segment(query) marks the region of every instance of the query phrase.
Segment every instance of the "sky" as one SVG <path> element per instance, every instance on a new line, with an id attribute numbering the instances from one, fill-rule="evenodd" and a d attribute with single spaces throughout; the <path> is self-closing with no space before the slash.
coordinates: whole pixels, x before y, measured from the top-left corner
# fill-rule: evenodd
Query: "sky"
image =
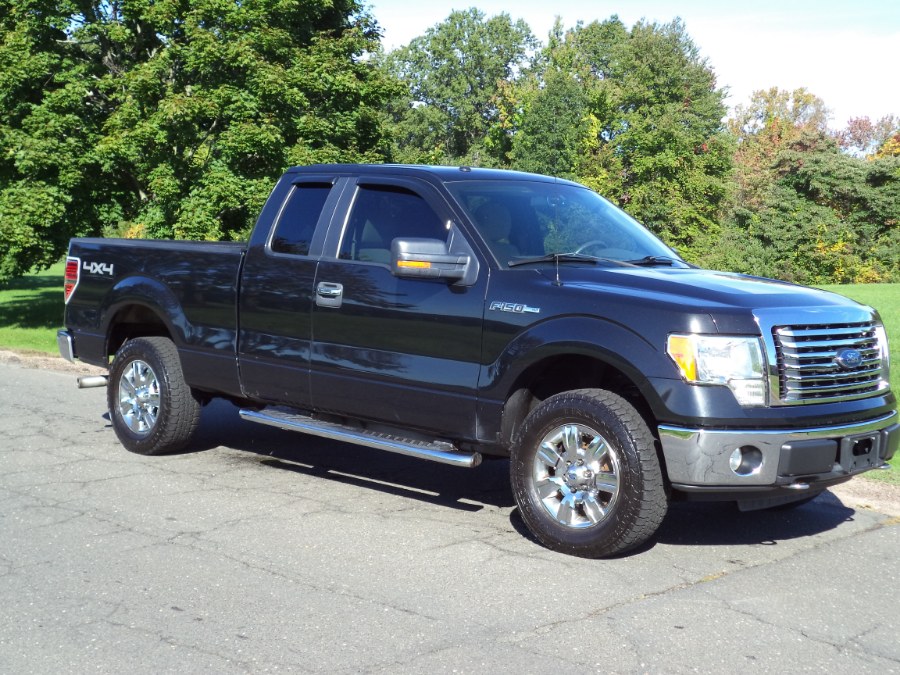
<path id="1" fill-rule="evenodd" d="M 680 0 L 676 2 L 622 0 L 618 2 L 565 0 L 468 0 L 411 2 L 407 0 L 368 0 L 373 14 L 383 30 L 386 51 L 405 44 L 444 19 L 454 10 L 476 6 L 489 17 L 506 11 L 513 19 L 524 18 L 537 38 L 544 42 L 557 14 L 562 18 L 564 27 L 605 19 L 616 13 L 628 28 L 641 19 L 666 23 L 680 16 L 693 40 L 716 73 L 718 85 L 729 88 L 728 106 L 746 104 L 754 91 L 775 86 L 789 91 L 803 86 L 823 100 L 832 113 L 831 128 L 842 129 L 850 118 L 867 116 L 874 120 L 889 114 L 900 116 L 900 0 L 752 0 L 743 3 L 726 0 Z"/>

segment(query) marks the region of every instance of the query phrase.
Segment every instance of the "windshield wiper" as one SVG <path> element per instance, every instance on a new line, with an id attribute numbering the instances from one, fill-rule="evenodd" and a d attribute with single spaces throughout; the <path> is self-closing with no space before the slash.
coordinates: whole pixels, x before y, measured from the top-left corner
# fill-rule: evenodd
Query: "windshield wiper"
<path id="1" fill-rule="evenodd" d="M 563 253 L 556 253 L 510 261 L 507 263 L 508 267 L 514 267 L 524 265 L 542 263 L 546 262 L 559 264 L 560 263 L 571 262 L 597 264 L 602 259 L 592 256 L 576 253 Z"/>
<path id="2" fill-rule="evenodd" d="M 680 261 L 672 257 L 657 255 L 649 255 L 636 260 L 632 260 L 624 261 L 630 264 L 640 266 L 671 266 Z"/>

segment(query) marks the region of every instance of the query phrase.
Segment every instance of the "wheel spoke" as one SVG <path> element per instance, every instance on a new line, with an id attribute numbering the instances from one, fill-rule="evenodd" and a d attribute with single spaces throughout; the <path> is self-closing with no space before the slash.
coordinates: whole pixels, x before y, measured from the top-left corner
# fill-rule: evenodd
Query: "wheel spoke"
<path id="1" fill-rule="evenodd" d="M 136 395 L 136 389 L 133 383 L 129 380 L 127 376 L 123 376 L 120 381 L 122 389 L 124 389 L 126 394 L 132 398 Z"/>
<path id="2" fill-rule="evenodd" d="M 156 415 L 147 408 L 142 408 L 140 415 L 141 421 L 145 424 L 147 429 L 152 429 L 155 424 L 156 420 Z"/>
<path id="3" fill-rule="evenodd" d="M 604 439 L 600 436 L 595 436 L 588 446 L 586 452 L 590 462 L 601 466 L 607 458 L 609 453 L 609 449 Z"/>
<path id="4" fill-rule="evenodd" d="M 576 461 L 579 457 L 578 451 L 581 445 L 580 440 L 581 435 L 577 426 L 573 425 L 566 425 L 563 431 L 563 444 L 565 451 L 564 456 L 566 460 L 572 462 Z"/>
<path id="5" fill-rule="evenodd" d="M 595 485 L 598 490 L 602 492 L 615 494 L 619 488 L 619 478 L 616 474 L 608 472 L 600 472 L 595 475 Z"/>
<path id="6" fill-rule="evenodd" d="M 538 451 L 538 456 L 545 465 L 551 468 L 556 468 L 561 459 L 556 450 L 553 444 L 545 441 L 540 447 Z"/>
<path id="7" fill-rule="evenodd" d="M 131 365 L 131 376 L 130 381 L 132 385 L 136 388 L 144 383 L 144 379 L 142 371 L 142 363 L 138 361 L 134 361 Z"/>
<path id="8" fill-rule="evenodd" d="M 586 495 L 583 504 L 583 510 L 588 519 L 594 524 L 598 523 L 606 517 L 607 511 L 596 499 L 594 495 Z"/>
<path id="9" fill-rule="evenodd" d="M 139 413 L 136 413 L 132 407 L 128 407 L 127 412 L 123 412 L 123 417 L 130 429 L 135 432 L 139 432 L 141 424 L 140 422 Z"/>
<path id="10" fill-rule="evenodd" d="M 574 496 L 570 494 L 565 497 L 559 504 L 559 508 L 556 514 L 557 520 L 563 524 L 571 526 L 574 525 L 577 517 L 577 513 L 575 509 L 575 503 Z"/>
<path id="11" fill-rule="evenodd" d="M 560 487 L 561 487 L 559 479 L 549 478 L 536 483 L 535 486 L 539 497 L 542 501 L 559 494 Z"/>

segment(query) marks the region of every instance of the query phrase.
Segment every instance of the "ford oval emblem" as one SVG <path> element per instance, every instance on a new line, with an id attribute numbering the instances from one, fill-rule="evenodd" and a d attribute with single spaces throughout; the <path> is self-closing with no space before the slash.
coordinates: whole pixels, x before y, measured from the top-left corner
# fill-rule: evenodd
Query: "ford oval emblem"
<path id="1" fill-rule="evenodd" d="M 849 370 L 859 367 L 862 363 L 862 355 L 860 351 L 855 349 L 843 349 L 838 351 L 835 357 L 836 362 L 842 369 Z"/>

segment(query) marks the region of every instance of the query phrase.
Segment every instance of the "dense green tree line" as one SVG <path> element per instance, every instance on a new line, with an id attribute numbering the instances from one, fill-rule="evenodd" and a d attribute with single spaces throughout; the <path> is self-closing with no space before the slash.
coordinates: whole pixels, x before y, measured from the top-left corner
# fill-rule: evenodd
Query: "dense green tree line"
<path id="1" fill-rule="evenodd" d="M 725 121 L 724 92 L 680 21 L 662 25 L 640 22 L 629 29 L 615 17 L 566 30 L 557 24 L 544 47 L 535 50 L 531 32 L 505 15 L 489 18 L 472 10 L 452 13 L 448 19 L 385 60 L 389 71 L 407 84 L 407 95 L 394 103 L 393 116 L 400 133 L 394 137 L 394 155 L 408 161 L 483 164 L 571 177 L 596 189 L 650 227 L 689 260 L 708 266 L 808 283 L 900 281 L 900 118 L 854 119 L 838 135 L 829 131 L 826 105 L 807 91 L 760 90 Z M 452 112 L 482 106 L 473 138 L 464 148 L 452 140 L 464 134 Z M 490 55 L 493 80 L 474 90 L 465 86 Z M 423 97 L 418 83 L 440 74 L 440 84 Z M 450 70 L 431 67 L 457 59 Z"/>
<path id="2" fill-rule="evenodd" d="M 167 0 L 0 0 L 0 279 L 58 260 L 70 236 L 109 233 L 137 236 L 224 239 L 245 237 L 275 178 L 289 165 L 327 161 L 382 161 L 390 151 L 383 124 L 383 105 L 397 94 L 399 83 L 365 60 L 365 55 L 380 48 L 376 25 L 357 0 Z"/>
<path id="3" fill-rule="evenodd" d="M 629 211 L 692 261 L 714 267 L 808 282 L 900 281 L 900 119 L 853 120 L 838 135 L 828 130 L 825 104 L 807 91 L 761 91 L 726 119 L 725 93 L 681 22 L 624 24 L 616 17 L 567 29 L 557 24 L 543 45 L 525 23 L 503 14 L 489 18 L 478 10 L 457 11 L 406 46 L 384 55 L 375 20 L 358 0 L 118 0 L 0 0 L 0 281 L 59 259 L 71 235 L 111 235 L 219 239 L 245 238 L 275 178 L 289 165 L 331 161 L 390 161 L 481 165 L 546 173 L 578 179 Z"/>

